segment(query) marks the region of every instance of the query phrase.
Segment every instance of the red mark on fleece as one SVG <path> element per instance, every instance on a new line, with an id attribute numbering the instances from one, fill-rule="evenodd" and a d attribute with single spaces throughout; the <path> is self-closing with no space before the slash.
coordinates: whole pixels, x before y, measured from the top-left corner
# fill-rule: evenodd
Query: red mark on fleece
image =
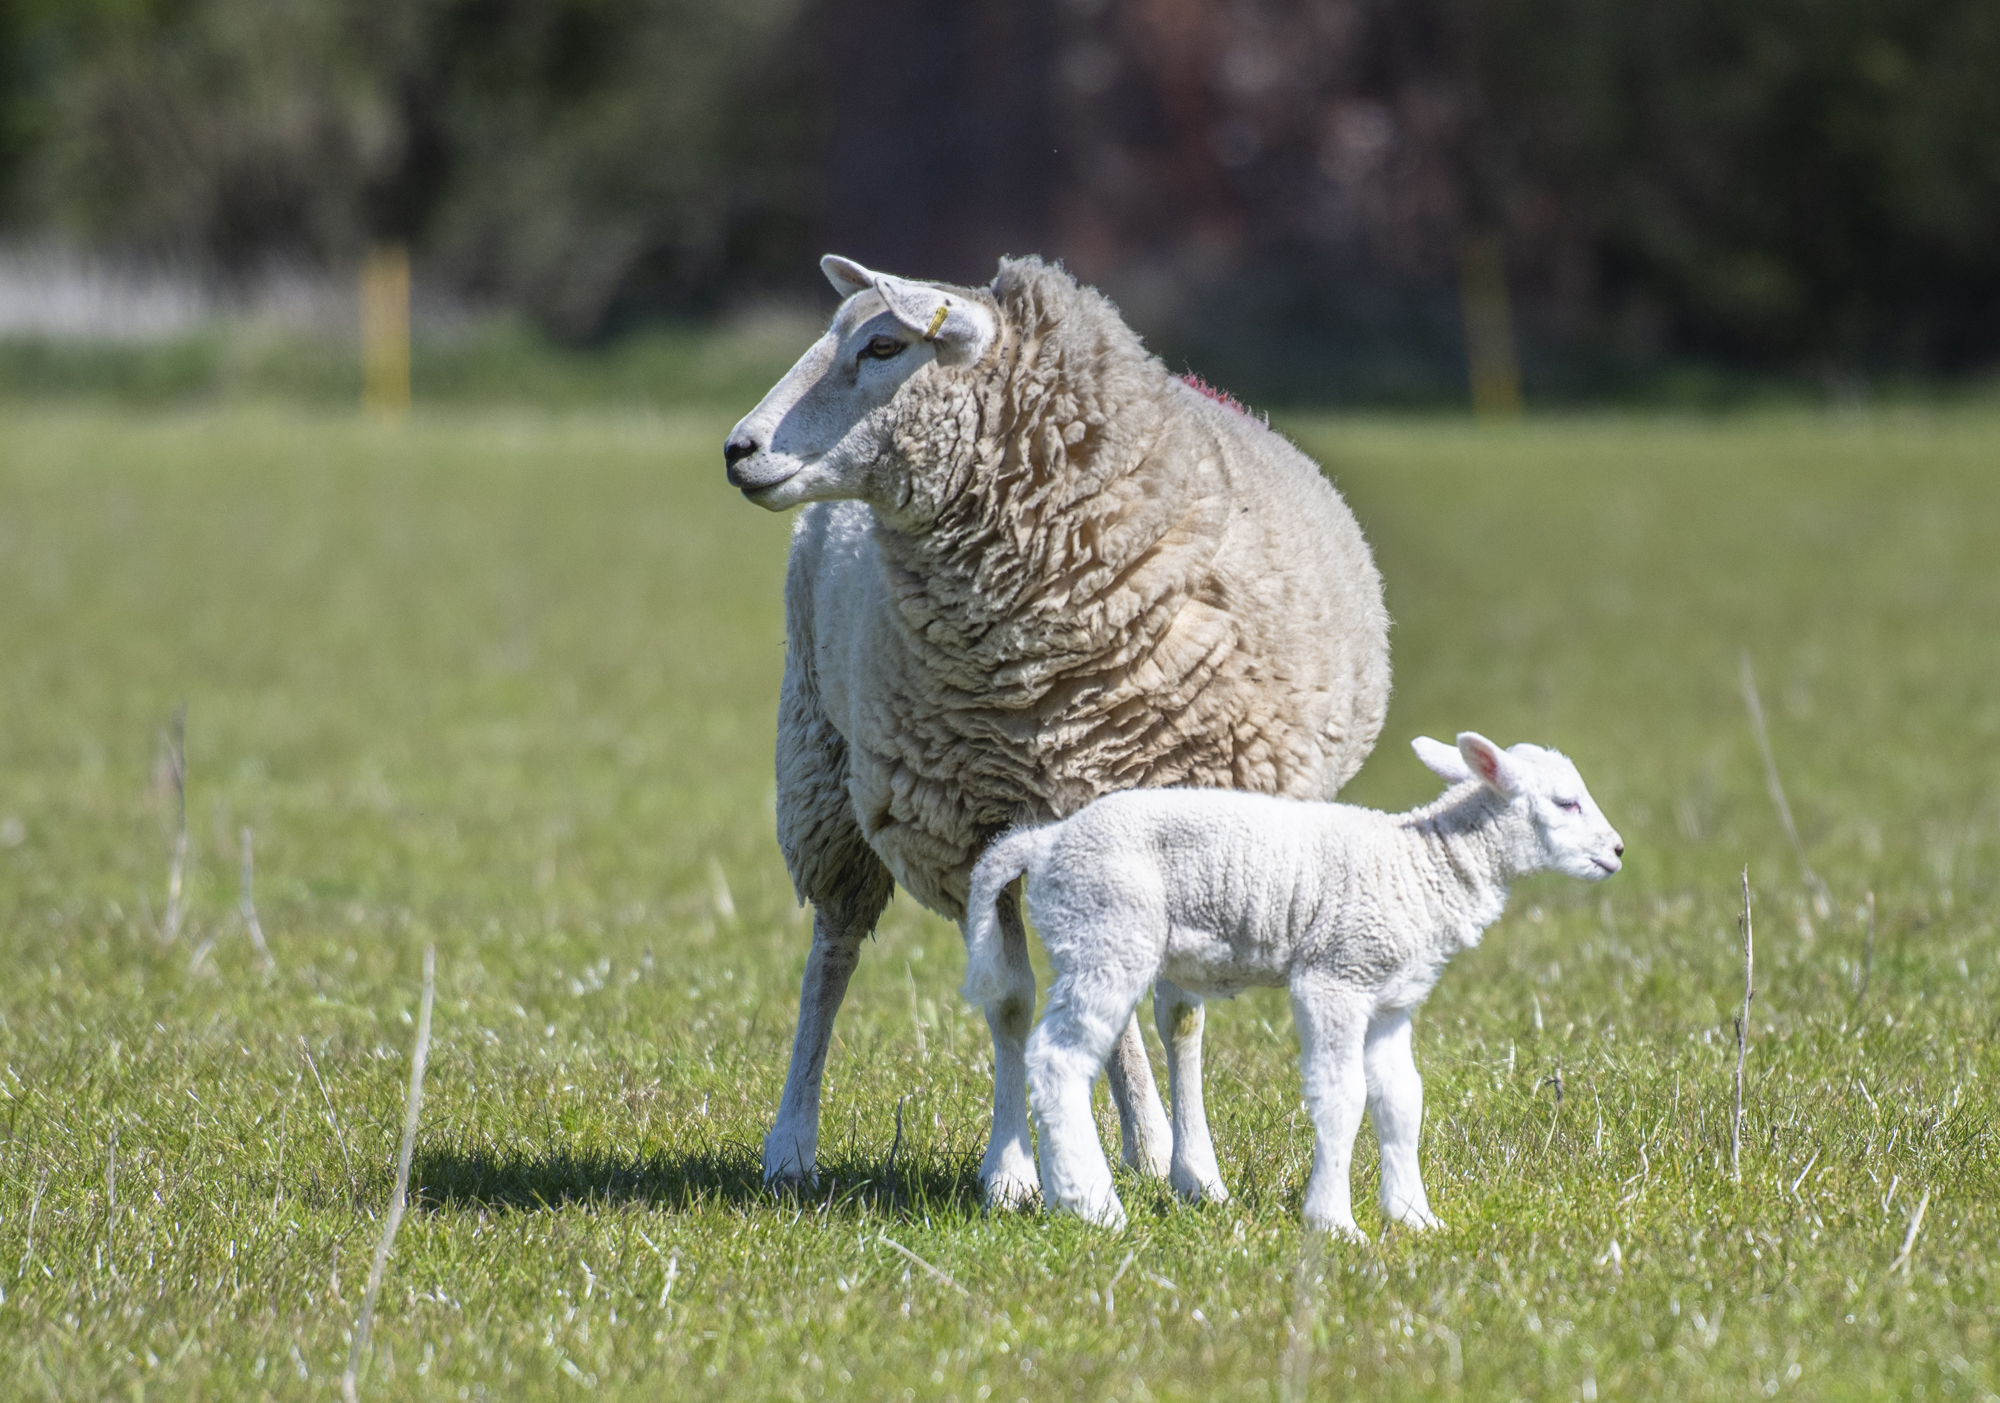
<path id="1" fill-rule="evenodd" d="M 1183 383 L 1202 395 L 1240 414 L 1249 414 L 1247 408 L 1230 393 L 1209 384 L 1197 374 L 1189 373 L 1180 377 Z"/>

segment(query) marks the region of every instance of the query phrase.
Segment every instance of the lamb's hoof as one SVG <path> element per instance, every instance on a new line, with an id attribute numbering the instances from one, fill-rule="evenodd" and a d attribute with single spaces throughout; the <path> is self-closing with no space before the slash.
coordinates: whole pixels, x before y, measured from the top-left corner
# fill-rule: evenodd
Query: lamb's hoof
<path id="1" fill-rule="evenodd" d="M 1369 1240 L 1352 1220 L 1341 1222 L 1330 1219 L 1316 1219 L 1308 1216 L 1306 1224 L 1309 1228 L 1325 1232 L 1330 1236 L 1353 1245 L 1367 1245 Z"/>
<path id="2" fill-rule="evenodd" d="M 1180 1197 L 1191 1204 L 1211 1203 L 1218 1204 L 1229 1202 L 1230 1193 L 1217 1174 L 1203 1175 L 1178 1167 L 1170 1176 L 1170 1185 Z"/>
<path id="3" fill-rule="evenodd" d="M 1031 1174 L 1024 1176 L 1017 1172 L 1002 1170 L 989 1175 L 984 1182 L 984 1199 L 988 1212 L 1007 1212 L 1023 1210 L 1033 1205 L 1040 1195 L 1040 1185 L 1037 1177 Z"/>
<path id="4" fill-rule="evenodd" d="M 1093 1226 L 1108 1229 L 1115 1232 L 1124 1231 L 1129 1220 L 1115 1191 L 1093 1200 L 1088 1199 L 1075 1203 L 1065 1203 L 1061 1206 Z"/>
<path id="5" fill-rule="evenodd" d="M 1444 1226 L 1442 1221 L 1427 1209 L 1420 1209 L 1397 1215 L 1394 1221 L 1408 1230 L 1420 1232 L 1440 1229 Z"/>
<path id="6" fill-rule="evenodd" d="M 1088 1220 L 1096 1226 L 1115 1232 L 1122 1232 L 1127 1228 L 1128 1218 L 1120 1203 L 1114 1199 L 1110 1204 Z"/>

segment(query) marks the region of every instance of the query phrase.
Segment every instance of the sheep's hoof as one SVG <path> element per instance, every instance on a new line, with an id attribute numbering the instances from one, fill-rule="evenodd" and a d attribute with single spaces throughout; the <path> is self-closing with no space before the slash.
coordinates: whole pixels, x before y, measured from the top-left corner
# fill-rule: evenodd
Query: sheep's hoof
<path id="1" fill-rule="evenodd" d="M 1399 1215 L 1395 1221 L 1411 1231 L 1426 1231 L 1440 1229 L 1444 1226 L 1441 1220 L 1427 1209 L 1421 1209 Z"/>
<path id="2" fill-rule="evenodd" d="M 1155 1141 L 1139 1138 L 1135 1145 L 1133 1137 L 1122 1140 L 1121 1160 L 1126 1167 L 1145 1177 L 1155 1179 L 1170 1177 L 1170 1153 Z"/>
<path id="3" fill-rule="evenodd" d="M 1188 1170 L 1177 1168 L 1170 1177 L 1170 1185 L 1178 1195 L 1191 1204 L 1211 1203 L 1218 1204 L 1229 1202 L 1230 1194 L 1218 1175 L 1200 1175 Z"/>
<path id="4" fill-rule="evenodd" d="M 788 1143 L 780 1146 L 775 1135 L 765 1142 L 762 1160 L 763 1178 L 766 1186 L 776 1191 L 811 1188 L 817 1185 L 816 1155 L 800 1146 Z"/>
<path id="5" fill-rule="evenodd" d="M 985 1203 L 988 1211 L 1007 1212 L 1022 1210 L 1031 1206 L 1040 1195 L 1040 1186 L 1037 1178 L 999 1170 L 987 1178 L 984 1187 Z"/>

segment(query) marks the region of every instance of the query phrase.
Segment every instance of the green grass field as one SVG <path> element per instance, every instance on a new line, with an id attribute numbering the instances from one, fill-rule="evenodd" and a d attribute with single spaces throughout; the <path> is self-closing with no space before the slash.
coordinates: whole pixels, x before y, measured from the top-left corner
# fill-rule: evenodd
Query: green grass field
<path id="1" fill-rule="evenodd" d="M 781 1200 L 759 1188 L 756 1149 L 784 1072 L 807 936 L 770 833 L 785 522 L 748 507 L 721 483 L 719 444 L 732 412 L 661 417 L 423 413 L 399 427 L 279 408 L 173 413 L 11 409 L 0 431 L 0 1394 L 60 1398 L 326 1396 L 342 1370 L 393 1174 L 425 944 L 437 945 L 437 1006 L 411 1210 L 388 1266 L 364 1397 L 1334 1398 L 1992 1398 L 2000 1382 L 2000 1149 L 1994 1127 L 2000 1022 L 2000 418 L 1991 413 L 1571 420 L 1489 429 L 1455 421 L 1297 420 L 1286 425 L 1335 473 L 1377 546 L 1395 619 L 1396 699 L 1382 743 L 1348 797 L 1398 808 L 1435 792 L 1406 741 L 1467 727 L 1567 749 L 1629 844 L 1626 872 L 1599 888 L 1542 876 L 1446 975 L 1417 1023 L 1429 1095 L 1425 1174 L 1446 1231 L 1355 1248 L 1309 1239 L 1297 1219 L 1310 1152 L 1285 998 L 1273 990 L 1210 1010 L 1210 1107 L 1232 1204 L 1195 1211 L 1121 1177 L 1133 1228 L 1116 1236 L 1045 1216 L 983 1217 L 973 1173 L 984 1139 L 991 1053 L 982 1020 L 953 993 L 963 964 L 956 931 L 899 899 L 857 974 L 833 1049 L 819 1189 Z M 1728 1172 L 1739 869 L 1755 885 L 1758 955 L 1740 1184 Z M 1816 914 L 1770 798 L 1738 683 L 1741 650 L 1754 660 L 1778 766 L 1832 913 Z M 158 735 L 187 703 L 188 918 L 171 945 L 161 939 L 173 829 Z M 237 909 L 237 831 L 255 829 L 258 910 L 277 968 L 261 971 Z M 1356 1197 L 1373 1229 L 1374 1154 L 1364 1130 Z"/>

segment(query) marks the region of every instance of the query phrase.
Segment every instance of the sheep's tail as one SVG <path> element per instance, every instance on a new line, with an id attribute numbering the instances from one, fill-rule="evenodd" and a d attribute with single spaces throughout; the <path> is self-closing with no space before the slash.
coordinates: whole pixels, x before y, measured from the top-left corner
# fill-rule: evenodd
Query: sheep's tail
<path id="1" fill-rule="evenodd" d="M 1003 998 L 1010 989 L 996 902 L 1007 886 L 1026 872 L 1040 844 L 1040 829 L 1017 829 L 1001 836 L 991 844 L 973 870 L 966 918 L 967 973 L 961 992 L 969 1002 L 983 1006 Z"/>

